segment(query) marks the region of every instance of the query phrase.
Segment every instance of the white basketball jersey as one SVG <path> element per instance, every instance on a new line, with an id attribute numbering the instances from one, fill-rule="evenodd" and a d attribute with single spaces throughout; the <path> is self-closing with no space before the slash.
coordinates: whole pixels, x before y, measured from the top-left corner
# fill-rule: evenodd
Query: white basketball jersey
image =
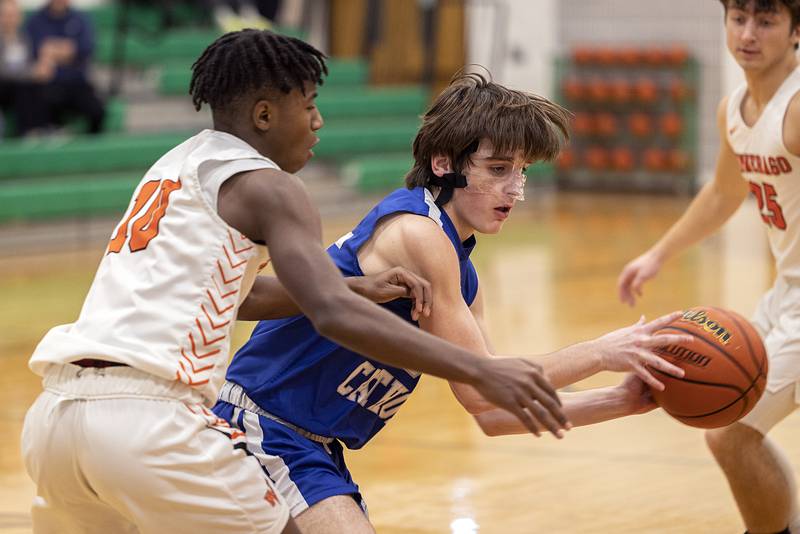
<path id="1" fill-rule="evenodd" d="M 253 242 L 225 223 L 217 213 L 217 195 L 220 185 L 234 174 L 257 169 L 278 167 L 241 139 L 219 131 L 205 130 L 170 151 L 154 164 L 137 187 L 127 212 L 115 230 L 85 301 L 77 322 L 52 328 L 38 345 L 28 365 L 36 373 L 42 375 L 50 364 L 64 364 L 88 357 L 123 363 L 162 378 L 177 380 L 199 389 L 208 402 L 215 401 L 227 367 L 231 334 L 239 305 L 251 288 L 256 274 L 265 265 L 266 247 Z"/>
<path id="2" fill-rule="evenodd" d="M 800 279 L 800 158 L 790 153 L 783 143 L 783 122 L 789 102 L 800 89 L 800 67 L 786 78 L 764 109 L 753 127 L 746 125 L 741 114 L 742 102 L 747 93 L 746 84 L 738 88 L 729 98 L 727 112 L 727 133 L 730 144 L 738 158 L 742 175 L 749 183 L 751 191 L 756 198 L 761 218 L 766 226 L 771 249 L 776 261 L 778 276 L 790 279 Z"/>

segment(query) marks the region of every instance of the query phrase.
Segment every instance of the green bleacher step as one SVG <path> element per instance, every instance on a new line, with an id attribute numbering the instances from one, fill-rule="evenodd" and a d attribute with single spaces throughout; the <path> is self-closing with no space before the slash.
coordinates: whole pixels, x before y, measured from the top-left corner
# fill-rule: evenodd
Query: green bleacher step
<path id="1" fill-rule="evenodd" d="M 404 177 L 413 166 L 414 162 L 409 150 L 407 154 L 376 154 L 355 158 L 344 162 L 342 169 L 343 180 L 349 185 L 364 193 L 386 192 L 404 186 Z M 529 167 L 527 173 L 529 185 L 549 181 L 553 174 L 553 165 L 549 163 L 538 163 Z"/>
<path id="2" fill-rule="evenodd" d="M 94 173 L 133 169 L 143 172 L 165 153 L 191 136 L 196 132 L 173 132 L 154 134 L 110 134 L 95 136 L 80 136 L 68 139 L 13 140 L 0 144 L 0 180 L 5 179 L 77 173 Z M 358 120 L 352 121 L 331 121 L 319 132 L 320 142 L 314 149 L 315 154 L 322 158 L 340 159 L 375 152 L 409 151 L 418 125 L 417 118 L 373 121 Z"/>
<path id="3" fill-rule="evenodd" d="M 102 175 L 97 177 L 73 177 L 57 180 L 14 181 L 0 185 L 0 222 L 11 220 L 39 220 L 69 216 L 84 217 L 120 213 L 124 211 L 130 200 L 132 193 L 141 176 L 124 176 L 110 177 Z"/>
<path id="4" fill-rule="evenodd" d="M 366 119 L 329 121 L 319 133 L 320 142 L 314 149 L 315 156 L 341 161 L 354 156 L 378 153 L 397 152 L 410 152 L 413 139 L 419 127 L 419 121 L 416 117 L 370 120 Z"/>
<path id="5" fill-rule="evenodd" d="M 325 119 L 342 118 L 373 117 L 408 116 L 416 117 L 423 112 L 428 100 L 428 92 L 422 87 L 411 87 L 398 88 L 374 88 L 326 91 L 324 87 L 320 91 L 317 101 L 318 108 Z"/>
<path id="6" fill-rule="evenodd" d="M 109 134 L 94 136 L 79 136 L 67 139 L 17 140 L 0 143 L 0 179 L 7 178 L 40 176 L 60 174 L 112 171 L 126 169 L 134 169 L 145 170 L 167 151 L 192 135 L 187 133 L 169 133 L 165 134 Z"/>
<path id="7" fill-rule="evenodd" d="M 128 23 L 131 31 L 136 32 L 147 31 L 151 32 L 162 31 L 165 22 L 164 15 L 166 11 L 170 11 L 172 28 L 192 26 L 207 26 L 210 22 L 210 14 L 197 7 L 196 3 L 173 3 L 170 9 L 164 1 L 161 9 L 151 6 L 132 4 L 128 5 Z M 98 33 L 105 32 L 112 32 L 116 30 L 120 13 L 120 2 L 112 2 L 83 9 L 88 15 Z M 290 28 L 280 28 L 275 31 L 303 39 L 306 35 L 301 30 Z"/>
<path id="8" fill-rule="evenodd" d="M 406 174 L 413 166 L 414 160 L 408 152 L 407 154 L 392 154 L 368 156 L 348 161 L 342 167 L 342 173 L 343 181 L 363 193 L 383 192 L 404 186 L 404 178 Z"/>
<path id="9" fill-rule="evenodd" d="M 329 59 L 327 63 L 330 74 L 325 78 L 321 93 L 323 94 L 330 89 L 336 88 L 360 86 L 366 84 L 368 77 L 368 64 L 362 60 Z M 167 95 L 182 94 L 188 94 L 191 77 L 191 61 L 186 62 L 166 63 L 161 67 L 158 83 L 159 93 Z"/>
<path id="10" fill-rule="evenodd" d="M 192 61 L 198 58 L 204 49 L 221 34 L 215 30 L 189 29 L 167 31 L 166 33 L 155 33 L 151 35 L 135 32 L 128 35 L 124 44 L 124 55 L 125 63 L 142 66 L 162 63 L 169 60 L 181 60 Z M 104 63 L 112 62 L 115 43 L 114 33 L 103 33 L 98 35 L 95 57 L 97 61 Z"/>
<path id="11" fill-rule="evenodd" d="M 131 31 L 127 36 L 124 43 L 124 63 L 141 66 L 159 65 L 165 62 L 181 62 L 185 65 L 189 65 L 199 57 L 206 47 L 223 34 L 215 29 L 188 28 L 159 31 L 157 27 L 151 32 Z M 102 63 L 110 63 L 113 59 L 115 42 L 114 31 L 107 31 L 98 34 L 95 59 Z M 276 32 L 288 35 L 297 34 L 297 32 L 287 28 L 275 28 Z M 186 86 L 188 91 L 188 82 Z"/>

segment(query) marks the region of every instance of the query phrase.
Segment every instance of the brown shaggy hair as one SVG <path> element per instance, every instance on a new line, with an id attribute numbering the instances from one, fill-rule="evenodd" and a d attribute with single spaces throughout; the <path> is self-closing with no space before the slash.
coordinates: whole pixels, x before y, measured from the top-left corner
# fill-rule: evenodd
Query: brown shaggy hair
<path id="1" fill-rule="evenodd" d="M 413 143 L 414 166 L 404 179 L 409 189 L 420 186 L 428 186 L 432 177 L 431 159 L 438 155 L 448 156 L 454 171 L 461 172 L 482 138 L 489 139 L 497 153 L 509 155 L 521 150 L 528 161 L 550 161 L 556 158 L 569 136 L 568 129 L 571 114 L 560 106 L 540 96 L 507 88 L 478 73 L 466 73 L 462 71 L 454 76 L 449 85 L 435 100 L 423 117 L 423 122 Z"/>
<path id="2" fill-rule="evenodd" d="M 755 8 L 755 12 L 774 12 L 778 11 L 778 5 L 782 4 L 789 10 L 791 18 L 791 30 L 800 25 L 800 0 L 719 0 L 723 5 L 726 14 L 729 7 L 745 10 L 753 3 Z M 797 44 L 794 49 L 798 49 Z"/>

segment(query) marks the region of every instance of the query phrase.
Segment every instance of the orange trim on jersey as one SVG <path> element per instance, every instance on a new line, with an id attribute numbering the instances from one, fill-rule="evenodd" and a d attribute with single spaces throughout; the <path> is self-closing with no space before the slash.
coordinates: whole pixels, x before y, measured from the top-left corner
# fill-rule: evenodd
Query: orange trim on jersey
<path id="1" fill-rule="evenodd" d="M 205 332 L 199 320 L 199 318 L 195 318 L 195 322 L 199 329 L 202 337 L 204 346 L 208 346 L 220 341 L 227 336 L 224 334 L 216 338 L 210 339 L 206 338 Z"/>
<path id="2" fill-rule="evenodd" d="M 227 279 L 223 271 L 223 268 L 221 262 L 217 259 L 217 263 L 222 280 L 222 282 L 226 285 L 227 285 L 240 279 L 243 277 L 243 274 L 239 274 L 239 275 L 231 279 Z"/>
<path id="3" fill-rule="evenodd" d="M 209 322 L 212 328 L 212 329 L 216 330 L 223 327 L 227 325 L 232 321 L 228 320 L 220 324 L 215 324 L 211 318 L 204 304 L 201 304 L 201 308 Z"/>
<path id="4" fill-rule="evenodd" d="M 188 362 L 193 372 L 197 373 L 213 368 L 214 364 L 212 363 L 206 366 L 196 368 L 193 363 L 190 359 L 186 354 L 184 349 L 182 347 L 181 352 L 182 357 Z M 185 372 L 187 370 L 183 366 L 182 361 L 179 361 Z"/>
<path id="5" fill-rule="evenodd" d="M 217 314 L 221 315 L 226 312 L 233 308 L 234 304 L 230 304 L 222 309 L 218 306 L 212 294 L 207 289 L 207 294 Z M 230 296 L 232 294 L 236 293 L 236 291 L 233 291 L 226 296 Z M 219 295 L 224 299 L 226 295 Z"/>
<path id="6" fill-rule="evenodd" d="M 204 354 L 198 354 L 196 350 L 196 344 L 193 337 L 191 331 L 188 336 L 191 344 L 192 353 L 196 358 L 201 359 L 207 358 L 211 356 L 215 355 L 221 352 L 221 349 L 212 350 Z"/>
<path id="7" fill-rule="evenodd" d="M 238 291 L 238 287 L 233 290 L 223 294 L 222 290 L 221 290 L 219 285 L 215 278 L 212 275 L 212 281 L 221 299 L 222 298 L 226 298 L 237 293 Z"/>
<path id="8" fill-rule="evenodd" d="M 207 377 L 221 359 L 218 357 L 203 365 L 200 360 L 214 356 L 219 356 L 222 351 L 218 344 L 227 338 L 230 332 L 230 325 L 234 319 L 236 303 L 229 298 L 238 295 L 241 283 L 233 284 L 242 279 L 249 258 L 242 258 L 236 255 L 253 249 L 254 245 L 238 244 L 229 230 L 230 249 L 224 242 L 222 248 L 227 261 L 228 269 L 224 267 L 220 259 L 216 260 L 219 279 L 212 273 L 211 279 L 216 291 L 216 295 L 206 288 L 207 302 L 200 302 L 201 313 L 194 318 L 194 327 L 188 333 L 190 351 L 185 346 L 180 349 L 181 357 L 178 361 L 180 367 L 176 371 L 176 379 L 193 386 L 207 384 L 211 378 L 201 379 L 201 375 Z M 198 353 L 197 331 L 202 339 L 202 347 L 208 348 L 207 352 Z M 214 331 L 221 331 L 218 337 L 208 337 Z M 202 408 L 205 415 L 209 417 L 213 416 Z M 205 321 L 200 320 L 205 316 Z"/>
<path id="9" fill-rule="evenodd" d="M 232 247 L 235 254 L 239 254 L 246 251 L 253 249 L 253 245 L 247 246 L 243 248 L 239 249 L 236 248 L 236 245 L 233 238 L 233 234 L 229 231 L 229 236 Z M 247 237 L 240 233 L 240 237 L 243 239 L 247 239 Z"/>
<path id="10" fill-rule="evenodd" d="M 242 260 L 236 263 L 233 261 L 227 248 L 224 244 L 223 249 L 228 260 L 229 264 L 231 268 L 235 269 L 239 267 L 247 262 L 247 260 Z"/>
<path id="11" fill-rule="evenodd" d="M 198 386 L 206 384 L 211 380 L 209 379 L 202 380 L 196 381 L 184 370 L 186 374 L 186 380 L 182 377 L 179 370 L 176 371 L 176 376 L 178 380 L 190 386 Z M 179 359 L 180 366 L 183 367 L 182 363 Z"/>

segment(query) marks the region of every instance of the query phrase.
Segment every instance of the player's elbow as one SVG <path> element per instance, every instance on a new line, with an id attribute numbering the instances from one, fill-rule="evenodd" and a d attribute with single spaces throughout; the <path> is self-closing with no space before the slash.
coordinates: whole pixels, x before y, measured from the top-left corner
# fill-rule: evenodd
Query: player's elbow
<path id="1" fill-rule="evenodd" d="M 484 413 L 491 410 L 496 409 L 496 406 L 481 398 L 482 399 L 469 399 L 461 402 L 462 405 L 468 413 L 474 416 Z"/>
<path id="2" fill-rule="evenodd" d="M 491 437 L 496 437 L 504 434 L 503 433 L 499 426 L 495 424 L 493 419 L 484 417 L 477 413 L 474 418 L 484 435 Z"/>
<path id="3" fill-rule="evenodd" d="M 341 311 L 347 309 L 347 298 L 340 295 L 328 294 L 317 300 L 306 314 L 319 334 L 328 338 L 333 338 L 348 328 L 348 314 Z"/>

